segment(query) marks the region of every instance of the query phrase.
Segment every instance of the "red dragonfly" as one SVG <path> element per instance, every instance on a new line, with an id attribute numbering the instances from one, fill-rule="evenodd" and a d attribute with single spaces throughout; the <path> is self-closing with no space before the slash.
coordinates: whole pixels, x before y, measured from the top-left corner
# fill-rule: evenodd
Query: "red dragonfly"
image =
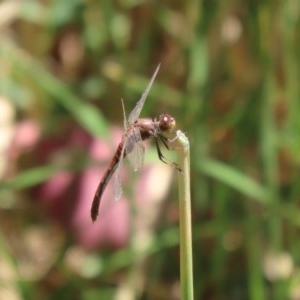
<path id="1" fill-rule="evenodd" d="M 170 140 L 166 137 L 167 134 L 173 131 L 176 125 L 175 119 L 167 113 L 160 115 L 158 119 L 142 118 L 138 118 L 142 109 L 148 94 L 161 65 L 159 64 L 154 73 L 144 92 L 129 116 L 128 120 L 126 120 L 124 108 L 124 126 L 125 130 L 122 138 L 108 168 L 102 178 L 95 193 L 91 208 L 91 217 L 93 222 L 97 219 L 101 198 L 108 183 L 115 171 L 114 191 L 116 200 L 120 199 L 122 193 L 121 182 L 121 170 L 123 159 L 127 156 L 134 170 L 138 170 L 143 164 L 143 161 L 145 149 L 142 141 L 153 137 L 154 139 L 159 159 L 165 163 L 174 166 L 177 170 L 181 171 L 178 165 L 167 160 L 163 155 L 159 147 L 158 141 L 161 140 L 165 146 L 169 149 L 169 144 Z"/>

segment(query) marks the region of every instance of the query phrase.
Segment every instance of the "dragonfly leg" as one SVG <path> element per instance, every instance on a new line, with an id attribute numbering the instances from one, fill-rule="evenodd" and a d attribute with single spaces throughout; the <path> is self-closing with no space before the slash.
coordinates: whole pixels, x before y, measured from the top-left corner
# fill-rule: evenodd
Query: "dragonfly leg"
<path id="1" fill-rule="evenodd" d="M 181 167 L 180 169 L 179 165 L 174 162 L 171 161 L 164 157 L 164 155 L 162 153 L 158 143 L 158 139 L 156 137 L 155 139 L 155 143 L 159 159 L 166 164 L 171 166 L 178 170 L 180 172 L 182 172 Z M 163 142 L 167 149 L 170 149 L 167 141 L 165 137 L 161 136 L 159 136 L 162 142 Z"/>
<path id="2" fill-rule="evenodd" d="M 161 135 L 159 135 L 160 138 L 163 143 L 168 150 L 173 150 L 176 148 L 172 147 L 171 148 L 171 144 L 179 137 L 176 136 L 172 139 L 167 138 Z"/>

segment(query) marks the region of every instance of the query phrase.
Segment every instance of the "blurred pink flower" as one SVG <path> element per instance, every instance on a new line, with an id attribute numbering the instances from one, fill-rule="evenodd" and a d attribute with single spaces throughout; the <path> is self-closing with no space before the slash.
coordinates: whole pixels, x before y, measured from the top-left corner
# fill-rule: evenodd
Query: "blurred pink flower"
<path id="1" fill-rule="evenodd" d="M 37 123 L 31 120 L 24 120 L 16 125 L 16 126 L 13 139 L 11 143 L 8 154 L 9 154 L 9 159 L 15 159 L 23 153 L 30 150 L 31 149 L 36 145 L 40 138 L 40 129 Z"/>
<path id="2" fill-rule="evenodd" d="M 118 248 L 123 246 L 127 243 L 129 234 L 129 220 L 130 216 L 129 201 L 123 198 L 118 201 L 114 201 L 113 182 L 109 183 L 103 195 L 100 206 L 98 219 L 93 223 L 90 216 L 90 207 L 97 187 L 117 148 L 122 136 L 122 131 L 116 128 L 112 129 L 111 134 L 112 145 L 92 137 L 81 129 L 68 126 L 67 130 L 63 128 L 59 137 L 44 139 L 40 139 L 38 143 L 36 138 L 29 138 L 33 146 L 37 144 L 33 155 L 36 163 L 40 165 L 47 164 L 61 151 L 67 152 L 76 149 L 83 149 L 88 157 L 95 161 L 94 165 L 77 174 L 67 171 L 58 172 L 53 177 L 37 187 L 34 193 L 39 205 L 43 206 L 48 215 L 58 221 L 67 228 L 72 230 L 78 243 L 88 249 L 105 248 Z M 151 225 L 158 213 L 161 200 L 164 198 L 170 183 L 172 169 L 160 163 L 155 167 L 145 167 L 139 171 L 139 179 L 136 183 L 135 196 L 138 211 L 137 224 L 141 229 Z M 19 126 L 15 139 L 17 145 L 24 145 L 30 148 L 30 143 L 25 144 L 21 141 L 26 138 L 26 127 Z M 123 181 L 126 181 L 126 164 L 123 166 Z M 35 132 L 32 137 L 38 136 Z"/>
<path id="3" fill-rule="evenodd" d="M 92 201 L 97 187 L 100 181 L 114 154 L 116 148 L 121 139 L 122 133 L 120 129 L 114 129 L 111 134 L 114 146 L 110 147 L 100 140 L 93 139 L 89 147 L 88 155 L 96 161 L 101 162 L 101 165 L 96 165 L 84 170 L 81 176 L 80 188 L 78 196 L 78 205 L 72 219 L 72 227 L 76 230 L 78 241 L 87 248 L 104 247 L 108 246 L 117 248 L 125 245 L 127 241 L 129 232 L 128 227 L 129 226 L 128 219 L 129 212 L 128 209 L 128 202 L 122 198 L 118 202 L 114 201 L 113 185 L 112 182 L 109 183 L 103 195 L 100 205 L 98 219 L 93 223 L 90 216 L 90 210 Z"/>

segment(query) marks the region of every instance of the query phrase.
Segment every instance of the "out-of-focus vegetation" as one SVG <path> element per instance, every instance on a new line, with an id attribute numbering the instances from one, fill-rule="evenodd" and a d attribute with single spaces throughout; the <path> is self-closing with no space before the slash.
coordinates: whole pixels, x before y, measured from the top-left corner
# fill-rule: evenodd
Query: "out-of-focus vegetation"
<path id="1" fill-rule="evenodd" d="M 128 216 L 130 233 L 125 241 L 101 243 L 84 240 L 99 224 L 91 224 L 88 211 L 97 182 L 88 186 L 87 169 L 94 165 L 92 144 L 101 139 L 104 160 L 97 172 L 99 180 L 115 147 L 108 148 L 116 134 L 112 126 L 122 125 L 121 96 L 125 99 L 127 113 L 133 108 L 156 66 L 161 61 L 161 68 L 141 115 L 154 117 L 167 111 L 176 117 L 179 128 L 188 134 L 191 144 L 195 299 L 300 299 L 300 75 L 300 5 L 298 1 L 142 1 L 130 0 L 110 1 L 9 0 L 0 2 L 0 135 L 1 155 L 0 217 L 0 299 L 179 299 L 178 211 L 175 184 L 170 185 L 170 189 L 155 215 L 145 214 L 138 223 L 139 210 L 132 209 Z M 106 221 L 106 229 L 118 226 L 118 218 Z M 158 180 L 154 189 L 159 189 L 165 180 Z M 89 196 L 84 192 L 84 187 L 91 192 Z M 101 238 L 101 230 L 94 237 Z M 130 195 L 130 186 L 125 194 Z"/>

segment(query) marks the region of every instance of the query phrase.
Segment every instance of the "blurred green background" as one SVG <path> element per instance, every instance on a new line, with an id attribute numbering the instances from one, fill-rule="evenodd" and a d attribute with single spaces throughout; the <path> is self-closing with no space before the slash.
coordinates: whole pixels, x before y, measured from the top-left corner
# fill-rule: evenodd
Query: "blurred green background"
<path id="1" fill-rule="evenodd" d="M 158 63 L 161 62 L 161 68 L 140 116 L 154 117 L 166 111 L 176 117 L 178 127 L 188 135 L 191 145 L 191 169 L 195 299 L 300 299 L 300 209 L 299 205 L 300 179 L 300 34 L 300 2 L 292 0 L 280 1 L 212 1 L 88 0 L 6 1 L 0 2 L 0 124 L 1 128 L 0 239 L 0 299 L 179 299 L 179 273 L 178 212 L 175 181 L 170 184 L 159 213 L 148 229 L 151 234 L 150 242 L 139 248 L 135 244 L 134 234 L 139 230 L 131 221 L 129 239 L 123 246 L 89 247 L 83 242 L 78 242 L 72 216 L 82 173 L 94 163 L 88 152 L 90 140 L 96 138 L 111 145 L 111 127 L 122 126 L 121 96 L 125 99 L 127 114 L 133 108 Z M 54 207 L 40 205 L 41 197 L 58 193 L 62 180 L 56 174 L 68 174 L 66 188 Z M 55 182 L 43 194 L 39 191 L 51 180 Z M 113 153 L 113 146 L 105 163 L 105 167 Z M 74 136 L 84 135 L 82 139 L 69 140 Z M 89 206 L 92 198 L 86 197 L 85 204 Z M 138 217 L 132 210 L 130 218 Z M 88 212 L 84 217 L 91 223 Z M 155 158 L 151 162 L 162 164 Z"/>

